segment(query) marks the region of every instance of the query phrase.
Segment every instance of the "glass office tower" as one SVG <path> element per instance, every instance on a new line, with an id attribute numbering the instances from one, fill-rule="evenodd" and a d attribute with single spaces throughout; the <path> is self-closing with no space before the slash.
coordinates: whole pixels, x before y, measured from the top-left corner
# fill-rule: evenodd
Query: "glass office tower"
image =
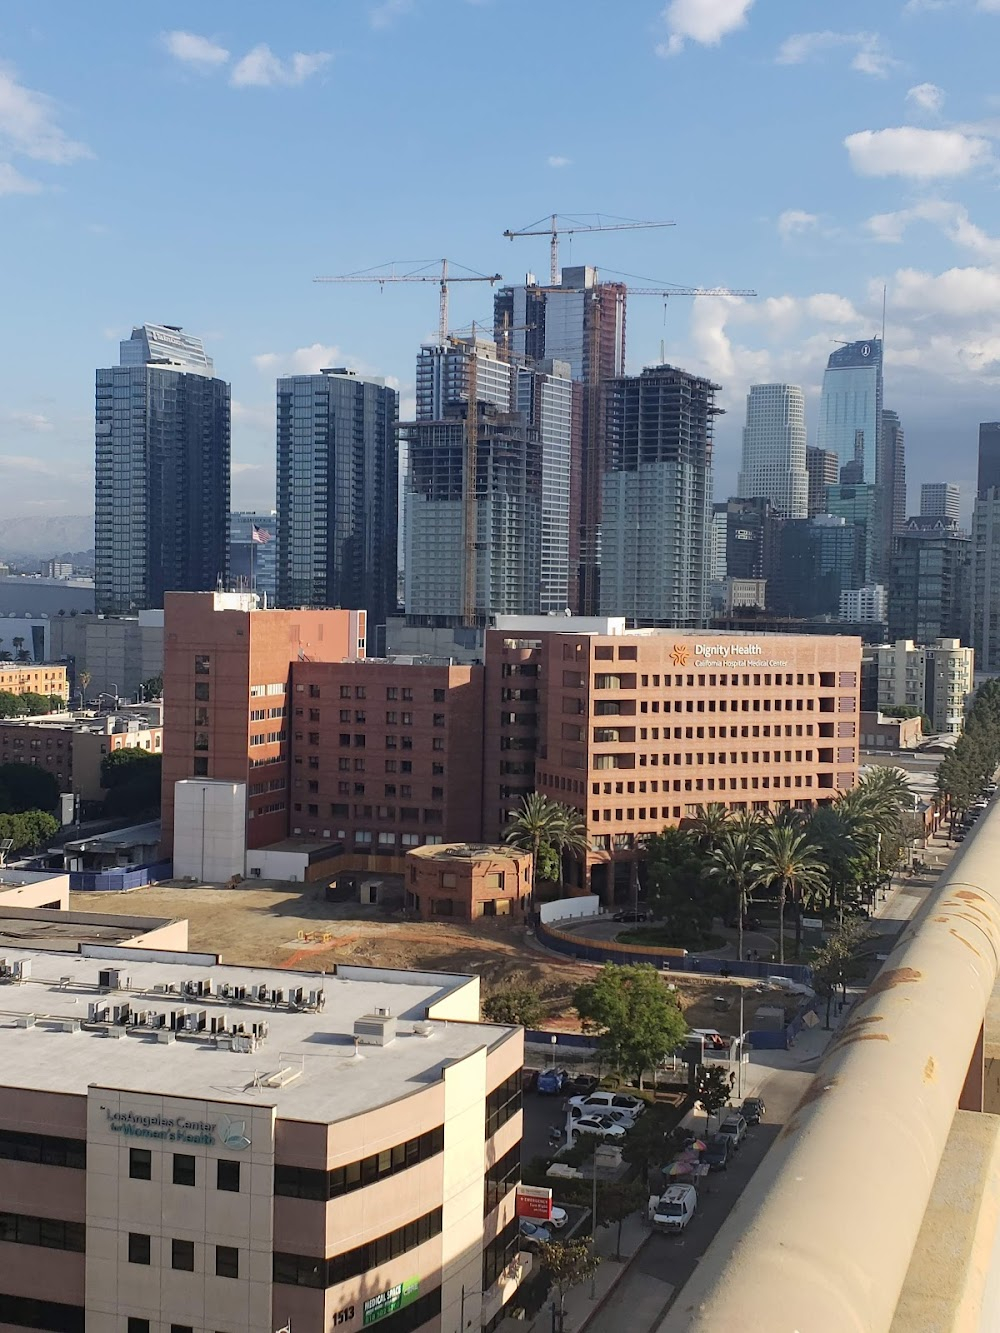
<path id="1" fill-rule="evenodd" d="M 876 338 L 847 344 L 830 355 L 825 373 L 819 408 L 817 447 L 836 453 L 842 465 L 851 462 L 859 449 L 864 459 L 864 476 L 858 479 L 870 484 L 876 481 L 882 424 L 883 381 L 881 340 Z"/>
<path id="2" fill-rule="evenodd" d="M 96 605 L 98 612 L 115 614 L 162 607 L 165 591 L 210 591 L 226 583 L 228 571 L 228 526 L 230 483 L 230 387 L 213 375 L 213 364 L 199 340 L 172 326 L 147 324 L 134 328 L 130 338 L 120 344 L 120 365 L 96 371 L 95 452 L 95 545 Z"/>

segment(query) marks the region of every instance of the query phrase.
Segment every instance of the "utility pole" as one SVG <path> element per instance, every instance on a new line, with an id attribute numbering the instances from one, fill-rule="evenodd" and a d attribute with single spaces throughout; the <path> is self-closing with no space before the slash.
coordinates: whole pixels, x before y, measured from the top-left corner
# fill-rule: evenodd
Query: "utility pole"
<path id="1" fill-rule="evenodd" d="M 591 1237 L 592 1253 L 596 1253 L 596 1229 L 597 1221 L 596 1217 L 597 1199 L 597 1157 L 598 1145 L 595 1140 L 595 1145 L 592 1172 L 592 1222 Z M 596 1299 L 596 1269 L 591 1274 L 590 1300 Z"/>

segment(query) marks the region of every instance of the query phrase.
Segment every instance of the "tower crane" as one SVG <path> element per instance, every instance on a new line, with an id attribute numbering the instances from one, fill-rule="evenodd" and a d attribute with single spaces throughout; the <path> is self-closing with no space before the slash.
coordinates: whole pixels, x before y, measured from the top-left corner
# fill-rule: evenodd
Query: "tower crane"
<path id="1" fill-rule="evenodd" d="M 575 218 L 551 214 L 547 226 L 543 226 L 544 218 L 520 230 L 505 230 L 502 235 L 511 241 L 515 238 L 546 235 L 550 236 L 550 282 L 554 287 L 559 281 L 559 236 L 583 232 L 589 232 L 663 228 L 677 225 L 672 221 L 643 221 L 615 218 L 605 222 L 601 214 L 585 215 L 597 218 L 597 223 L 587 223 Z"/>
<path id="2" fill-rule="evenodd" d="M 423 272 L 430 265 L 426 264 L 405 273 L 397 273 L 395 263 L 390 265 L 387 271 L 364 270 L 344 275 L 320 276 L 312 280 L 318 283 L 378 283 L 381 288 L 387 283 L 435 283 L 439 285 L 439 342 L 443 345 L 447 342 L 449 307 L 449 286 L 454 283 L 481 282 L 485 281 L 493 285 L 503 280 L 501 274 L 487 275 L 475 273 L 469 270 L 458 276 L 449 273 L 449 259 L 440 260 L 440 274 Z"/>

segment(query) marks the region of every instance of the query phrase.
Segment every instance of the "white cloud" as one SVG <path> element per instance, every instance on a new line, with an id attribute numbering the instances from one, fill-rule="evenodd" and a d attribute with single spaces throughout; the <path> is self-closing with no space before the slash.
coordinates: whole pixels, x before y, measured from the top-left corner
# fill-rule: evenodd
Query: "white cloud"
<path id="1" fill-rule="evenodd" d="M 176 59 L 195 68 L 210 69 L 227 63 L 231 53 L 224 47 L 208 38 L 183 30 L 173 30 L 162 34 L 161 40 L 167 51 Z"/>
<path id="2" fill-rule="evenodd" d="M 865 223 L 866 228 L 875 240 L 886 243 L 900 243 L 908 227 L 914 222 L 925 221 L 938 226 L 953 243 L 989 261 L 1000 263 L 1000 238 L 991 236 L 970 220 L 967 208 L 953 201 L 929 199 L 924 200 L 910 208 L 872 216 Z"/>
<path id="3" fill-rule="evenodd" d="M 815 229 L 818 225 L 819 220 L 818 215 L 797 209 L 788 209 L 781 213 L 777 222 L 778 231 L 782 238 L 787 239 L 793 236 Z"/>
<path id="4" fill-rule="evenodd" d="M 933 83 L 925 82 L 910 88 L 907 92 L 906 99 L 918 108 L 931 114 L 939 114 L 945 99 L 945 91 Z"/>
<path id="5" fill-rule="evenodd" d="M 571 165 L 571 160 L 569 157 L 560 155 L 550 155 L 547 159 L 548 166 L 554 168 L 562 168 Z"/>
<path id="6" fill-rule="evenodd" d="M 656 55 L 667 56 L 679 53 L 688 39 L 703 45 L 718 45 L 724 36 L 745 26 L 754 0 L 670 0 L 661 16 L 669 31 L 668 41 L 656 46 Z"/>
<path id="7" fill-rule="evenodd" d="M 275 425 L 275 406 L 273 402 L 265 405 L 253 405 L 244 403 L 238 400 L 233 400 L 231 406 L 231 414 L 232 420 L 235 425 L 247 430 L 273 433 Z"/>
<path id="8" fill-rule="evenodd" d="M 870 32 L 841 33 L 829 30 L 792 34 L 781 45 L 776 56 L 776 63 L 790 65 L 802 64 L 826 51 L 843 47 L 854 48 L 855 53 L 851 61 L 851 69 L 875 77 L 885 77 L 898 63 L 882 49 L 879 34 Z"/>
<path id="9" fill-rule="evenodd" d="M 0 162 L 0 197 L 7 195 L 28 195 L 40 193 L 44 188 L 41 183 L 28 178 L 21 174 L 9 163 Z"/>
<path id="10" fill-rule="evenodd" d="M 25 411 L 11 411 L 4 414 L 1 419 L 9 425 L 34 433 L 48 433 L 54 430 L 54 424 L 50 419 L 42 414 Z"/>
<path id="11" fill-rule="evenodd" d="M 262 373 L 275 376 L 303 374 L 317 374 L 322 369 L 349 364 L 346 354 L 336 345 L 325 345 L 318 342 L 286 353 L 269 352 L 256 355 L 252 358 L 255 367 Z M 360 368 L 355 361 L 355 368 Z"/>
<path id="12" fill-rule="evenodd" d="M 256 472 L 260 472 L 265 470 L 265 465 L 260 463 L 232 462 L 230 467 L 231 474 L 238 476 Z"/>
<path id="13" fill-rule="evenodd" d="M 230 79 L 232 85 L 238 87 L 298 86 L 320 70 L 333 58 L 328 52 L 303 53 L 298 51 L 285 61 L 277 57 L 265 43 L 252 48 L 234 67 Z"/>
<path id="14" fill-rule="evenodd" d="M 376 29 L 384 29 L 392 25 L 396 19 L 412 11 L 413 7 L 413 0 L 383 0 L 383 2 L 374 6 L 369 12 L 369 24 Z"/>
<path id="15" fill-rule="evenodd" d="M 11 67 L 0 64 L 0 147 L 35 160 L 61 165 L 92 155 L 86 145 L 69 138 L 56 122 L 56 104 L 50 96 L 25 87 L 20 83 Z"/>
<path id="16" fill-rule="evenodd" d="M 982 11 L 992 13 L 1000 13 L 1000 0 L 978 0 L 977 8 Z"/>
<path id="17" fill-rule="evenodd" d="M 989 161 L 992 155 L 988 140 L 954 130 L 932 130 L 913 127 L 899 127 L 875 131 L 867 130 L 847 136 L 844 141 L 854 169 L 860 175 L 877 177 L 898 176 L 921 180 L 960 176 Z"/>

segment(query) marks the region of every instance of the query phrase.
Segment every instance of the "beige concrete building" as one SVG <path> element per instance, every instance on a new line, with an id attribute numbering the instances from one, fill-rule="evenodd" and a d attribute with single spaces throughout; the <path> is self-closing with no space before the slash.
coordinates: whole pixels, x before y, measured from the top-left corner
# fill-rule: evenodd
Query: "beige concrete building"
<path id="1" fill-rule="evenodd" d="M 19 720 L 11 719 L 0 721 L 0 764 L 9 762 L 31 764 L 52 773 L 63 793 L 72 792 L 85 801 L 101 801 L 107 794 L 101 783 L 101 763 L 108 754 L 117 749 L 138 748 L 157 755 L 162 753 L 163 729 L 161 725 L 145 725 L 134 717 L 119 714 L 95 716 L 88 712 Z"/>
<path id="2" fill-rule="evenodd" d="M 519 1253 L 514 1191 L 520 1171 L 522 1030 L 479 1022 L 479 978 L 340 967 L 334 975 L 224 967 L 211 957 L 102 943 L 83 944 L 78 954 L 3 946 L 4 1024 L 0 1026 L 0 1325 L 93 1333 L 273 1333 L 274 1329 L 400 1332 L 494 1328 L 531 1259 Z"/>
<path id="3" fill-rule="evenodd" d="M 966 707 L 973 691 L 974 653 L 972 648 L 963 646 L 958 639 L 942 638 L 927 646 L 918 646 L 911 640 L 900 640 L 865 651 L 874 654 L 877 665 L 877 705 L 880 709 L 901 705 L 915 708 L 930 719 L 932 733 L 958 734 L 963 730 Z"/>
<path id="4" fill-rule="evenodd" d="M 484 917 L 522 919 L 532 892 L 532 854 L 507 845 L 453 844 L 413 848 L 406 856 L 406 907 L 423 918 L 450 917 L 472 920 Z"/>
<path id="5" fill-rule="evenodd" d="M 37 693 L 44 696 L 57 695 L 65 699 L 69 698 L 66 666 L 48 663 L 37 665 L 19 664 L 4 662 L 0 664 L 0 691 L 14 694 Z"/>

